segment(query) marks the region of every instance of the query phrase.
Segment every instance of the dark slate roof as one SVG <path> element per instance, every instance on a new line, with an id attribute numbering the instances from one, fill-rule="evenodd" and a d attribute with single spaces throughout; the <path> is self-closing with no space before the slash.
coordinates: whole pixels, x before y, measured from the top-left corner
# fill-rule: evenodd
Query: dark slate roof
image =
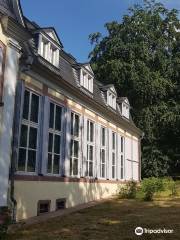
<path id="1" fill-rule="evenodd" d="M 134 124 L 131 115 L 129 119 L 124 118 L 121 114 L 121 109 L 119 105 L 119 104 L 124 98 L 118 98 L 116 110 L 107 105 L 105 90 L 106 89 L 111 87 L 115 85 L 112 84 L 104 85 L 100 82 L 95 79 L 94 80 L 93 89 L 93 93 L 90 92 L 86 89 L 80 85 L 80 71 L 79 71 L 81 67 L 86 65 L 90 63 L 78 63 L 74 57 L 70 54 L 66 53 L 62 48 L 60 51 L 60 66 L 58 70 L 58 68 L 54 66 L 42 57 L 37 55 L 37 49 L 33 46 L 35 46 L 35 40 L 34 38 L 30 44 L 31 49 L 33 49 L 34 53 L 37 57 L 38 61 L 50 70 L 56 74 L 62 77 L 63 79 L 83 93 L 94 99 L 95 102 L 107 108 L 107 110 L 113 112 L 121 118 L 128 122 L 134 126 L 136 126 Z M 28 31 L 33 32 L 40 28 L 36 23 L 29 21 L 26 17 L 25 20 Z"/>
<path id="2" fill-rule="evenodd" d="M 0 12 L 3 14 L 8 16 L 12 18 L 22 25 L 24 26 L 24 24 L 22 12 L 21 6 L 19 0 L 0 0 Z"/>

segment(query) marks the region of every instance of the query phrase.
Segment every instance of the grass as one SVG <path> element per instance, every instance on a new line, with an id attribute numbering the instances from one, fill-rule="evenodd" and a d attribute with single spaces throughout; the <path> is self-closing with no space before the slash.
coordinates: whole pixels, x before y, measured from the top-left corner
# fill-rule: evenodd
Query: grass
<path id="1" fill-rule="evenodd" d="M 100 240 L 114 240 L 121 239 L 119 240 L 144 239 L 157 239 L 164 240 L 169 239 L 176 240 L 180 239 L 180 198 L 174 198 L 163 201 L 159 199 L 153 202 L 145 202 L 138 200 L 122 200 L 118 199 L 112 200 L 88 209 L 83 210 L 65 217 L 52 219 L 44 223 L 34 225 L 20 230 L 13 234 L 8 236 L 8 240 Z M 171 234 L 147 234 L 141 237 L 139 237 L 134 234 L 134 229 L 138 226 L 154 229 L 160 228 L 173 229 L 175 233 Z"/>

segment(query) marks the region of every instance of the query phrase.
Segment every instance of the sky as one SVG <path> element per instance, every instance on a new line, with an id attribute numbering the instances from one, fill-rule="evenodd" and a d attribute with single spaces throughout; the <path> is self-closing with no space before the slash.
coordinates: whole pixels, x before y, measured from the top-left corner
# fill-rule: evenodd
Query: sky
<path id="1" fill-rule="evenodd" d="M 105 23 L 113 21 L 121 21 L 123 15 L 127 13 L 129 7 L 137 3 L 141 3 L 143 0 L 52 0 L 50 1 L 46 0 L 21 0 L 21 3 L 24 15 L 42 27 L 54 27 L 57 32 L 66 52 L 70 53 L 76 58 L 78 62 L 87 62 L 89 53 L 93 49 L 88 38 L 89 34 L 96 32 L 102 32 L 105 36 L 106 32 L 104 26 Z M 180 10 L 180 0 L 162 0 L 166 7 L 171 8 L 175 8 Z"/>

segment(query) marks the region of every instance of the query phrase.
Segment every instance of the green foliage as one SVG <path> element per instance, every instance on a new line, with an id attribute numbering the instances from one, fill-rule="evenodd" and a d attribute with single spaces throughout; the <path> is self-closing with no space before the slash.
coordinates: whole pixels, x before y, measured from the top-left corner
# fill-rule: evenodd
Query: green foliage
<path id="1" fill-rule="evenodd" d="M 164 187 L 163 180 L 159 178 L 152 177 L 150 178 L 146 178 L 142 181 L 141 186 L 142 191 L 144 194 L 144 200 L 148 201 L 152 201 L 153 199 L 154 194 L 156 193 L 164 190 Z"/>
<path id="2" fill-rule="evenodd" d="M 169 174 L 173 175 L 177 174 L 180 167 L 180 76 L 180 33 L 175 29 L 180 29 L 180 23 L 177 10 L 168 10 L 160 3 L 152 0 L 150 1 L 144 1 L 144 5 L 136 5 L 129 10 L 129 14 L 124 16 L 122 22 L 112 22 L 105 25 L 107 32 L 106 36 L 96 33 L 90 35 L 90 40 L 94 47 L 93 51 L 90 54 L 91 63 L 97 79 L 105 84 L 113 83 L 118 91 L 119 96 L 127 96 L 132 106 L 131 114 L 136 125 L 144 131 L 145 136 L 142 142 L 142 161 L 143 177 L 156 176 L 163 176 Z"/>
<path id="3" fill-rule="evenodd" d="M 120 187 L 119 196 L 121 198 L 133 199 L 136 198 L 137 187 L 137 183 L 135 181 L 131 181 L 129 182 L 123 186 Z"/>
<path id="4" fill-rule="evenodd" d="M 171 196 L 176 196 L 177 194 L 177 189 L 176 182 L 171 178 L 164 178 L 163 180 L 164 188 L 170 191 L 171 195 L 170 193 Z"/>

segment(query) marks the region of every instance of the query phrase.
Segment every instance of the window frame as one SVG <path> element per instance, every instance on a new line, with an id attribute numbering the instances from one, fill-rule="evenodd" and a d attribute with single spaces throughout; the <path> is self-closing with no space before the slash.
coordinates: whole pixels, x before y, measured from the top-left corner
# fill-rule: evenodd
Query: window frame
<path id="1" fill-rule="evenodd" d="M 94 79 L 92 75 L 87 71 L 83 69 L 81 69 L 80 84 L 80 85 L 91 93 L 93 93 L 93 81 Z"/>
<path id="2" fill-rule="evenodd" d="M 38 45 L 39 51 L 38 50 L 39 54 L 42 57 L 51 64 L 57 68 L 59 68 L 60 61 L 59 60 L 59 52 L 60 50 L 56 44 L 55 44 L 43 34 L 41 32 L 39 35 L 39 47 Z"/>
<path id="3" fill-rule="evenodd" d="M 40 107 L 41 109 L 42 101 L 42 96 L 40 93 L 33 90 L 25 86 L 24 91 L 21 92 L 21 99 L 22 97 L 21 106 L 21 111 L 19 123 L 19 127 L 18 141 L 17 150 L 18 148 L 17 155 L 16 170 L 16 174 L 21 175 L 25 175 L 23 174 L 30 175 L 37 175 L 38 170 L 39 154 L 40 147 L 39 145 L 40 123 L 41 117 L 40 119 L 41 114 Z M 22 125 L 24 125 L 28 127 L 28 134 L 27 143 L 28 146 L 29 137 L 29 132 L 31 127 L 37 129 L 37 133 L 36 152 L 36 156 L 35 171 L 33 172 L 28 172 L 27 169 L 28 155 L 26 152 L 25 167 L 25 171 L 22 171 L 18 170 L 19 154 L 20 147 L 21 148 L 26 149 L 27 152 L 29 149 L 29 147 L 27 146 L 25 148 L 20 146 Z M 38 122 L 39 123 L 34 123 L 28 119 L 29 120 L 23 119 L 24 101 L 25 91 L 28 91 L 30 94 L 30 99 L 32 99 L 32 94 L 33 94 L 39 97 Z M 28 118 L 30 117 L 30 101 L 29 103 L 29 107 Z M 36 149 L 31 149 L 34 150 Z"/>
<path id="4" fill-rule="evenodd" d="M 80 175 L 80 153 L 81 137 L 81 116 L 80 114 L 76 112 L 71 110 L 70 113 L 70 119 L 72 114 L 73 114 L 73 128 L 75 125 L 75 116 L 78 116 L 79 118 L 79 133 L 78 137 L 71 133 L 71 120 L 70 123 L 70 137 L 71 135 L 70 144 L 70 166 L 71 166 L 71 158 L 74 163 L 74 159 L 78 160 L 77 161 L 78 166 L 77 167 L 77 171 L 78 171 L 77 175 L 71 174 L 71 167 L 70 167 L 69 172 L 70 177 L 79 177 Z M 71 155 L 71 145 L 72 140 L 74 142 L 74 141 L 78 142 L 78 158 L 74 157 L 74 153 L 72 157 Z M 74 144 L 73 145 L 73 149 L 74 151 Z M 73 168 L 72 166 L 72 170 L 73 172 Z M 73 163 L 72 162 L 72 164 L 73 167 Z M 73 150 L 72 152 L 73 154 Z M 74 128 L 73 129 L 74 131 Z"/>
<path id="5" fill-rule="evenodd" d="M 0 42 L 0 47 L 2 50 L 2 59 L 3 57 L 2 62 L 2 73 L 0 75 L 0 107 L 3 106 L 3 96 L 4 80 L 5 65 L 6 57 L 6 48 L 5 44 L 1 41 Z"/>
<path id="6" fill-rule="evenodd" d="M 112 138 L 111 153 L 111 177 L 112 179 L 116 179 L 117 177 L 117 170 L 116 172 L 117 166 L 117 153 L 116 155 L 117 145 L 116 147 L 117 143 L 117 133 L 113 131 L 112 132 Z M 114 136 L 114 145 L 113 142 L 113 134 Z M 113 168 L 114 170 L 114 178 L 113 175 Z M 113 155 L 114 157 L 114 164 L 113 161 Z"/>
<path id="7" fill-rule="evenodd" d="M 125 179 L 125 137 L 121 136 L 120 137 L 120 179 L 123 180 Z"/>
<path id="8" fill-rule="evenodd" d="M 107 175 L 106 167 L 107 163 L 107 159 L 106 154 L 107 154 L 106 149 L 107 145 L 106 142 L 107 128 L 101 125 L 100 130 L 100 178 L 105 179 L 106 179 Z M 104 140 L 104 144 L 103 146 L 102 132 L 103 128 L 105 130 L 104 137 L 105 138 Z M 102 153 L 104 150 L 104 164 L 102 161 Z M 102 172 L 102 168 L 104 165 L 104 176 L 103 178 Z"/>
<path id="9" fill-rule="evenodd" d="M 46 165 L 45 170 L 46 168 L 46 175 L 49 176 L 59 176 L 61 175 L 63 166 L 62 165 L 62 150 L 64 134 L 63 128 L 64 124 L 64 120 L 63 116 L 64 110 L 64 106 L 57 102 L 51 98 L 49 98 L 49 106 L 48 123 L 46 131 L 47 131 L 47 148 Z M 61 131 L 59 131 L 55 129 L 50 128 L 49 123 L 50 125 L 50 105 L 51 103 L 55 105 L 55 109 L 54 107 L 55 110 L 57 105 L 59 107 L 61 108 Z M 60 137 L 60 150 L 59 154 L 56 154 L 54 151 L 54 143 L 55 135 L 61 136 Z M 57 155 L 59 156 L 59 169 L 58 173 L 53 173 L 53 170 L 54 156 Z M 53 134 L 53 139 L 52 148 L 53 152 L 49 152 L 49 135 L 52 134 Z M 52 161 L 51 172 L 48 172 L 48 157 L 50 153 L 52 156 Z M 53 123 L 55 127 L 55 122 L 56 116 L 54 113 L 54 119 Z M 55 114 L 55 111 L 54 112 Z"/>
<path id="10" fill-rule="evenodd" d="M 86 145 L 87 145 L 86 150 L 86 155 L 85 172 L 85 177 L 90 178 L 94 178 L 94 170 L 95 158 L 94 154 L 95 156 L 95 122 L 93 120 L 89 119 L 87 119 L 87 127 L 86 132 L 87 130 L 86 142 L 87 140 Z M 93 141 L 91 141 L 91 130 L 90 126 L 91 122 L 93 125 Z M 89 175 L 89 168 L 91 162 L 92 164 L 92 176 Z M 89 158 L 90 154 L 88 153 L 90 153 L 90 149 L 92 146 L 92 158 L 94 159 L 90 160 Z M 89 122 L 89 126 L 88 128 L 88 124 Z M 87 169 L 88 166 L 88 171 Z"/>
<path id="11" fill-rule="evenodd" d="M 107 93 L 107 104 L 112 108 L 115 110 L 116 110 L 116 96 L 112 91 L 108 90 Z"/>

